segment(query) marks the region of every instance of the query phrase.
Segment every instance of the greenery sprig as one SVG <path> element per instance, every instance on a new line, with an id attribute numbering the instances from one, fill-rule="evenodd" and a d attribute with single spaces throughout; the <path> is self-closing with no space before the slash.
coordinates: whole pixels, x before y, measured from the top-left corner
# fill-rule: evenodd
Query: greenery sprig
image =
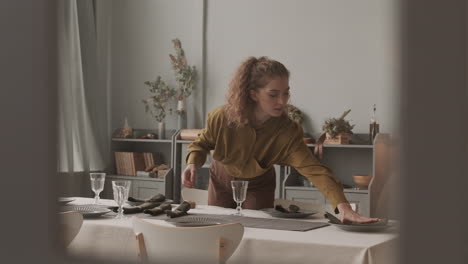
<path id="1" fill-rule="evenodd" d="M 171 98 L 173 98 L 176 93 L 175 89 L 170 87 L 162 80 L 159 75 L 154 82 L 147 81 L 143 83 L 151 88 L 149 90 L 153 95 L 143 100 L 145 107 L 145 112 L 151 114 L 155 118 L 157 122 L 163 122 L 166 116 L 166 108 Z M 170 108 L 169 111 L 173 111 Z"/>
<path id="2" fill-rule="evenodd" d="M 195 66 L 188 66 L 184 51 L 181 44 L 180 40 L 176 38 L 177 39 L 172 40 L 176 54 L 176 55 L 170 54 L 171 63 L 174 71 L 175 71 L 176 80 L 178 84 L 177 95 L 177 100 L 182 100 L 190 96 L 195 88 L 196 83 L 197 79 L 197 71 Z M 180 114 L 179 111 L 178 109 L 178 114 Z"/>
<path id="3" fill-rule="evenodd" d="M 175 75 L 178 88 L 172 88 L 162 80 L 161 76 L 158 76 L 154 82 L 148 81 L 144 82 L 144 84 L 150 87 L 150 91 L 153 95 L 143 100 L 146 113 L 150 113 L 156 120 L 158 122 L 164 121 L 166 114 L 166 107 L 171 106 L 170 101 L 173 100 L 182 100 L 190 96 L 195 88 L 197 79 L 197 71 L 195 66 L 188 66 L 186 58 L 180 40 L 176 38 L 172 40 L 176 53 L 175 55 L 169 54 L 172 67 L 175 72 Z M 177 109 L 177 114 L 184 114 L 185 110 L 181 110 Z M 169 113 L 172 113 L 172 108 L 169 108 Z"/>
<path id="4" fill-rule="evenodd" d="M 304 120 L 304 116 L 303 112 L 293 105 L 289 104 L 286 105 L 286 110 L 288 114 L 288 117 L 293 121 L 299 123 L 297 124 L 302 124 Z"/>

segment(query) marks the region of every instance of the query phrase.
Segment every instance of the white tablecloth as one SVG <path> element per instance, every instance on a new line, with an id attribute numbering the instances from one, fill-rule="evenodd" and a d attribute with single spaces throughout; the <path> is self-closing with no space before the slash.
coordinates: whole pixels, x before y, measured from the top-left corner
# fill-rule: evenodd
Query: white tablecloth
<path id="1" fill-rule="evenodd" d="M 361 233 L 344 231 L 334 226 L 328 226 L 304 232 L 251 228 L 245 228 L 244 236 L 239 246 L 227 263 L 335 263 L 376 264 L 397 263 L 398 234 L 393 227 L 384 232 L 374 233 Z M 138 260 L 137 255 L 136 243 L 131 223 L 131 216 L 144 217 L 159 224 L 168 224 L 163 221 L 143 214 L 129 215 L 127 219 L 120 220 L 111 218 L 112 215 L 95 219 L 85 219 L 80 232 L 68 248 L 71 255 L 123 261 Z M 191 213 L 216 214 L 233 214 L 235 209 L 229 209 L 212 206 L 199 206 L 195 209 L 190 209 Z M 246 216 L 271 218 L 265 212 L 253 210 L 242 210 Z M 70 204 L 90 204 L 94 200 L 89 198 L 77 198 Z M 306 221 L 327 221 L 321 215 Z M 117 205 L 111 200 L 101 200 L 102 204 L 111 205 Z"/>

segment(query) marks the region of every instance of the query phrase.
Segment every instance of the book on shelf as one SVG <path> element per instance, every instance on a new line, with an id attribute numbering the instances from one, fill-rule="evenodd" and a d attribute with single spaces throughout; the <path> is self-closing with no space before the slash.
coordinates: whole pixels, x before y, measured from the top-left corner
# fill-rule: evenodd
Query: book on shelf
<path id="1" fill-rule="evenodd" d="M 162 159 L 160 153 L 148 152 L 144 152 L 143 155 L 144 156 L 145 168 L 151 168 L 162 163 Z"/>
<path id="2" fill-rule="evenodd" d="M 136 176 L 138 170 L 143 171 L 145 170 L 145 163 L 144 158 L 142 153 L 134 152 L 115 152 L 115 154 L 116 170 L 118 175 Z"/>

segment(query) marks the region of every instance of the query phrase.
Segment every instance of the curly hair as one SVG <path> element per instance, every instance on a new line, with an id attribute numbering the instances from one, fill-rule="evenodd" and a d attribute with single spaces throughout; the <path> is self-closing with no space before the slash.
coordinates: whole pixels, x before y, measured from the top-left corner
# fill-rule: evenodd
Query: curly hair
<path id="1" fill-rule="evenodd" d="M 252 90 L 258 91 L 258 89 L 265 87 L 271 80 L 277 77 L 284 77 L 289 78 L 290 73 L 286 67 L 281 63 L 264 56 L 258 58 L 250 57 L 239 66 L 230 82 L 228 91 L 226 95 L 227 104 L 224 110 L 226 114 L 228 125 L 232 127 L 243 127 L 251 122 L 250 117 L 256 103 L 250 98 L 249 91 Z"/>

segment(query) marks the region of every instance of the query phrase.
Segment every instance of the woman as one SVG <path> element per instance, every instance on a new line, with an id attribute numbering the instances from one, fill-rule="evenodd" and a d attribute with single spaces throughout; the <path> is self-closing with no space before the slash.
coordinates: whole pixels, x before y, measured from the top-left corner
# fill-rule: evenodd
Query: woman
<path id="1" fill-rule="evenodd" d="M 325 196 L 331 203 L 337 212 L 341 212 L 342 222 L 368 222 L 377 221 L 377 218 L 368 218 L 355 213 L 344 196 L 342 184 L 332 175 L 331 170 L 319 163 L 303 141 L 303 131 L 301 126 L 289 119 L 285 109 L 290 97 L 289 90 L 289 72 L 284 65 L 277 61 L 264 57 L 257 58 L 250 57 L 240 65 L 230 83 L 227 95 L 227 104 L 215 109 L 208 114 L 207 125 L 197 140 L 188 146 L 187 166 L 182 175 L 182 182 L 185 187 L 193 188 L 197 168 L 201 167 L 205 162 L 208 152 L 213 150 L 213 161 L 210 170 L 210 175 L 208 204 L 218 206 L 235 208 L 235 203 L 232 197 L 231 180 L 240 179 L 249 181 L 246 201 L 243 203 L 243 207 L 249 209 L 273 208 L 275 186 L 276 187 L 274 164 L 287 165 L 293 167 L 300 173 L 309 179 Z"/>

